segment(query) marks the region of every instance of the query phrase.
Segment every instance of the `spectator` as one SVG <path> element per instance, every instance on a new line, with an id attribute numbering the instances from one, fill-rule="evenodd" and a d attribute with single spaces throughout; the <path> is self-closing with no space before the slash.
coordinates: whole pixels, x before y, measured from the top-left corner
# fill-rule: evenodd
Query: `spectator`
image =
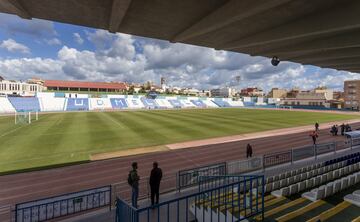
<path id="1" fill-rule="evenodd" d="M 312 134 L 311 132 L 309 136 L 312 137 L 313 143 L 315 145 L 316 145 L 316 141 L 318 137 L 318 133 L 315 131 L 312 132 Z"/>
<path id="2" fill-rule="evenodd" d="M 253 147 L 249 144 L 247 144 L 246 153 L 247 158 L 251 157 L 250 158 L 252 157 L 252 151 L 253 153 L 252 148 Z"/>
<path id="3" fill-rule="evenodd" d="M 352 130 L 349 124 L 346 124 L 345 127 L 345 132 L 351 132 Z"/>
<path id="4" fill-rule="evenodd" d="M 333 137 L 335 133 L 334 126 L 334 125 L 333 125 L 330 130 L 330 132 L 332 135 Z"/>
<path id="5" fill-rule="evenodd" d="M 319 131 L 319 123 L 317 121 L 315 124 L 315 131 Z"/>
<path id="6" fill-rule="evenodd" d="M 159 192 L 160 184 L 162 177 L 162 170 L 158 167 L 158 163 L 156 162 L 153 163 L 153 168 L 151 171 L 150 179 L 149 182 L 151 190 L 151 205 L 158 204 L 159 202 Z M 154 200 L 156 196 L 156 201 L 154 201 Z"/>
<path id="7" fill-rule="evenodd" d="M 333 136 L 337 136 L 338 130 L 336 125 L 334 125 L 332 126 L 330 131 Z"/>
<path id="8" fill-rule="evenodd" d="M 344 123 L 340 126 L 341 130 L 341 135 L 344 136 L 345 128 L 345 124 Z"/>
<path id="9" fill-rule="evenodd" d="M 137 203 L 139 192 L 139 182 L 140 178 L 137 172 L 137 168 L 138 168 L 137 162 L 133 162 L 132 165 L 132 169 L 129 173 L 128 178 L 128 184 L 131 186 L 132 190 L 132 206 L 136 208 L 138 207 Z"/>
<path id="10" fill-rule="evenodd" d="M 335 136 L 339 135 L 338 134 L 338 125 L 335 125 L 334 128 L 335 132 Z"/>

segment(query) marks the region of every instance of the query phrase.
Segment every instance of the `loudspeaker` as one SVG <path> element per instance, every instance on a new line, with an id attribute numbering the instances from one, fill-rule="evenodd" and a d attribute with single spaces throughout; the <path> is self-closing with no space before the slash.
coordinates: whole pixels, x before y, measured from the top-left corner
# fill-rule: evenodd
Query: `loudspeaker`
<path id="1" fill-rule="evenodd" d="M 280 63 L 280 59 L 276 56 L 274 56 L 271 60 L 271 64 L 274 66 L 276 66 Z"/>

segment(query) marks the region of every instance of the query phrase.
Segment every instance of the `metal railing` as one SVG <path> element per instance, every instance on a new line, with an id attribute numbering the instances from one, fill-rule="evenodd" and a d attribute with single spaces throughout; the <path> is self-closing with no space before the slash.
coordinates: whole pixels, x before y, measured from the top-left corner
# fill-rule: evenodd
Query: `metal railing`
<path id="1" fill-rule="evenodd" d="M 263 168 L 263 157 L 261 156 L 257 156 L 259 157 L 254 157 L 249 159 L 243 160 L 228 161 L 227 164 L 226 169 L 227 167 L 227 174 L 231 174 L 232 175 L 245 173 L 261 169 Z"/>
<path id="2" fill-rule="evenodd" d="M 360 145 L 360 139 L 353 139 L 351 140 L 334 142 L 312 145 L 266 154 L 248 159 L 242 160 L 235 160 L 217 164 L 200 167 L 192 169 L 179 171 L 176 176 L 177 178 L 177 189 L 180 190 L 181 188 L 195 186 L 199 184 L 198 177 L 205 176 L 237 175 L 256 171 L 257 170 L 263 170 L 267 168 L 285 164 L 292 164 L 293 162 L 311 158 L 317 159 L 319 155 L 327 154 L 332 152 L 335 153 L 339 150 L 347 149 L 348 148 L 353 149 L 353 147 Z"/>
<path id="3" fill-rule="evenodd" d="M 73 193 L 36 200 L 22 203 L 16 204 L 15 209 L 15 222 L 21 222 L 45 221 L 66 216 L 98 208 L 107 207 L 111 210 L 111 186 L 105 186 L 97 188 L 85 190 Z"/>
<path id="4" fill-rule="evenodd" d="M 223 163 L 218 163 L 210 165 L 194 168 L 190 169 L 182 170 L 177 173 L 177 183 L 176 181 L 177 186 L 177 190 L 179 190 L 179 191 L 184 188 L 193 186 L 198 184 L 198 180 L 199 176 L 209 176 L 222 175 L 226 175 L 227 173 L 226 166 L 226 162 L 221 162 Z"/>
<path id="5" fill-rule="evenodd" d="M 169 200 L 153 206 L 136 209 L 132 207 L 126 202 L 117 198 L 116 222 L 148 222 L 157 221 L 168 222 L 172 221 L 183 222 L 187 222 L 197 220 L 198 222 L 219 221 L 228 222 L 241 221 L 257 215 L 264 215 L 264 187 L 261 185 L 264 184 L 264 176 L 224 176 L 230 178 L 239 178 L 233 182 L 227 179 L 225 184 L 208 189 L 205 189 L 195 193 Z M 217 179 L 221 179 L 220 175 Z M 205 181 L 210 182 L 207 180 L 202 180 Z"/>
<path id="6" fill-rule="evenodd" d="M 269 167 L 283 164 L 292 162 L 292 151 L 290 150 L 285 150 L 287 151 L 282 151 L 274 153 L 266 154 L 263 157 L 263 163 L 264 167 Z"/>

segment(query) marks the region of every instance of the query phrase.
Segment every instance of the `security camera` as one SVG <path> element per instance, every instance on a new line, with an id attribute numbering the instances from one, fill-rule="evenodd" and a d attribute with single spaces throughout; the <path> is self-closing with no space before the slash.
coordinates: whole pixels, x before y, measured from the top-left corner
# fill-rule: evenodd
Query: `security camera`
<path id="1" fill-rule="evenodd" d="M 276 56 L 274 56 L 271 60 L 271 64 L 274 66 L 276 66 L 280 63 L 280 59 Z"/>

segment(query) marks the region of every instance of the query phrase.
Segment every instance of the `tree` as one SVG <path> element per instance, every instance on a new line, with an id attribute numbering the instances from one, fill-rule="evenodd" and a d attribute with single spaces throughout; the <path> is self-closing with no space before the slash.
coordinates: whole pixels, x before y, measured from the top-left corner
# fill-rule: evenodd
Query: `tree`
<path id="1" fill-rule="evenodd" d="M 129 88 L 128 93 L 129 95 L 133 95 L 135 90 L 134 91 L 134 87 L 132 84 Z"/>

